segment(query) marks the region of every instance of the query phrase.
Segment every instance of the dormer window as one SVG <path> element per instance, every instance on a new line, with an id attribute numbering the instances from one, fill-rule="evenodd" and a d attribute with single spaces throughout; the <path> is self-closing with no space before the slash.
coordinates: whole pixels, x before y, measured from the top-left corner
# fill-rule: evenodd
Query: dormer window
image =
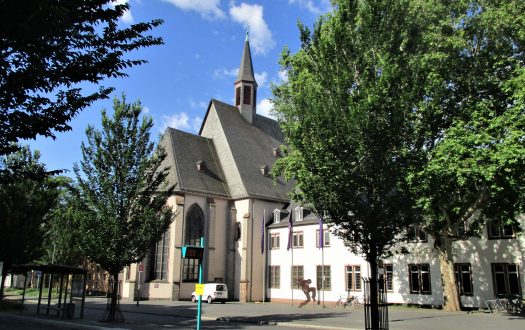
<path id="1" fill-rule="evenodd" d="M 273 212 L 273 222 L 276 223 L 280 223 L 281 218 L 281 214 L 280 210 L 276 209 Z"/>
<path id="2" fill-rule="evenodd" d="M 265 166 L 261 166 L 260 170 L 262 175 L 267 176 L 269 176 L 270 169 L 268 165 L 263 165 Z"/>
<path id="3" fill-rule="evenodd" d="M 299 206 L 295 208 L 294 212 L 294 217 L 295 221 L 302 221 L 303 219 L 303 208 Z"/>
<path id="4" fill-rule="evenodd" d="M 206 172 L 206 165 L 205 161 L 199 160 L 196 164 L 198 171 L 202 173 Z"/>

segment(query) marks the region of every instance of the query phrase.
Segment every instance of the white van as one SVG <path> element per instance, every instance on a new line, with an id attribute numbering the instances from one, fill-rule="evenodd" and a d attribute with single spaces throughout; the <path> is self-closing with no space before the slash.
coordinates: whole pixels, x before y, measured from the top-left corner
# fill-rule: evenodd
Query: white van
<path id="1" fill-rule="evenodd" d="M 228 299 L 228 290 L 226 284 L 220 283 L 205 283 L 204 286 L 204 293 L 201 299 L 211 303 L 215 301 L 219 301 L 224 304 Z M 191 301 L 196 302 L 198 301 L 198 297 L 195 292 L 192 292 Z"/>

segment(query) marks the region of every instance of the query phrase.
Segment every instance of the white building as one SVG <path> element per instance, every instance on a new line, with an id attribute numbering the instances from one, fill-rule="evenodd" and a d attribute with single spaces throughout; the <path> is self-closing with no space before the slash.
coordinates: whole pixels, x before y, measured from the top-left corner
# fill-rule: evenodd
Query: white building
<path id="1" fill-rule="evenodd" d="M 205 237 L 205 254 L 203 264 L 204 282 L 223 282 L 229 286 L 230 299 L 244 301 L 277 301 L 304 300 L 304 293 L 298 288 L 291 287 L 299 279 L 310 279 L 314 287 L 320 283 L 322 265 L 324 269 L 326 288 L 316 294 L 326 301 L 336 301 L 340 295 L 363 295 L 361 278 L 369 274 L 368 264 L 362 258 L 348 252 L 341 240 L 326 231 L 325 246 L 322 250 L 317 247 L 319 225 L 315 216 L 306 210 L 290 205 L 288 194 L 292 189 L 288 183 L 272 179 L 267 173 L 279 155 L 278 147 L 284 143 L 284 137 L 276 121 L 256 114 L 257 84 L 255 80 L 249 44 L 246 39 L 238 76 L 234 84 L 235 106 L 211 99 L 199 135 L 194 135 L 168 127 L 161 141 L 168 156 L 165 164 L 171 166 L 169 181 L 176 186 L 176 193 L 168 200 L 176 215 L 169 229 L 144 261 L 143 266 L 132 265 L 126 269 L 122 277 L 122 296 L 133 300 L 140 282 L 140 298 L 171 299 L 189 299 L 198 278 L 198 261 L 181 258 L 181 245 L 199 245 L 199 237 Z M 524 284 L 520 271 L 524 264 L 525 239 L 520 235 L 517 239 L 510 229 L 493 228 L 483 238 L 456 242 L 454 250 L 460 273 L 463 306 L 482 306 L 485 300 L 493 297 L 495 293 L 520 292 Z M 432 241 L 425 241 L 425 235 L 414 232 L 414 239 L 421 242 L 405 243 L 411 254 L 395 256 L 384 261 L 384 269 L 388 278 L 388 299 L 391 303 L 442 305 L 442 291 L 438 260 L 432 252 Z M 294 248 L 287 251 L 289 210 L 298 211 L 293 229 Z M 263 231 L 266 244 L 261 251 Z"/>

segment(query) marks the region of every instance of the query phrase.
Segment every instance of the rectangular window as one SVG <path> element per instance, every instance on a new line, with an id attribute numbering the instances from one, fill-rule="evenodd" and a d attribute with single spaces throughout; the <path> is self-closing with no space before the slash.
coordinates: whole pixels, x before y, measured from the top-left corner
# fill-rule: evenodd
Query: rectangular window
<path id="1" fill-rule="evenodd" d="M 280 223 L 281 217 L 280 211 L 276 209 L 276 210 L 273 211 L 273 217 L 274 223 Z"/>
<path id="2" fill-rule="evenodd" d="M 353 265 L 351 266 L 345 266 L 346 282 L 346 290 L 349 291 L 361 291 L 362 286 L 361 285 L 361 275 L 360 266 L 358 265 Z"/>
<path id="3" fill-rule="evenodd" d="M 490 222 L 492 223 L 488 223 L 488 235 L 489 239 L 513 238 L 515 238 L 514 227 L 511 225 L 507 225 L 503 224 L 500 222 Z"/>
<path id="4" fill-rule="evenodd" d="M 303 288 L 299 285 L 299 281 L 304 279 L 304 270 L 303 266 L 292 266 L 291 271 L 291 287 L 295 289 L 299 289 Z"/>
<path id="5" fill-rule="evenodd" d="M 418 227 L 414 226 L 410 226 L 408 229 L 407 237 L 409 242 L 427 242 L 428 240 L 428 236 L 423 230 Z"/>
<path id="6" fill-rule="evenodd" d="M 268 284 L 269 288 L 280 288 L 280 266 L 269 266 L 269 279 Z"/>
<path id="7" fill-rule="evenodd" d="M 471 267 L 470 263 L 455 263 L 454 266 L 456 281 L 459 294 L 468 296 L 473 295 L 473 287 L 472 278 Z"/>
<path id="8" fill-rule="evenodd" d="M 393 291 L 393 265 L 391 264 L 384 264 L 383 269 L 384 274 L 383 275 L 385 280 L 386 288 L 387 291 Z"/>
<path id="9" fill-rule="evenodd" d="M 409 269 L 410 293 L 423 294 L 431 294 L 430 272 L 430 268 L 429 264 L 410 264 Z"/>
<path id="10" fill-rule="evenodd" d="M 237 87 L 236 90 L 235 95 L 236 93 L 236 98 L 235 105 L 238 106 L 240 105 L 241 91 L 241 87 Z"/>
<path id="11" fill-rule="evenodd" d="M 494 290 L 495 295 L 501 295 L 516 294 L 521 295 L 520 280 L 518 267 L 516 264 L 498 263 L 492 263 L 492 274 L 493 278 Z"/>
<path id="12" fill-rule="evenodd" d="M 197 259 L 183 259 L 183 281 L 186 282 L 197 282 L 199 278 L 199 260 Z"/>
<path id="13" fill-rule="evenodd" d="M 323 246 L 326 247 L 330 247 L 330 233 L 327 229 L 323 230 Z M 319 248 L 319 230 L 316 230 L 316 247 Z"/>
<path id="14" fill-rule="evenodd" d="M 293 232 L 293 248 L 302 248 L 304 247 L 303 232 L 301 231 L 297 232 Z"/>
<path id="15" fill-rule="evenodd" d="M 302 221 L 303 219 L 303 208 L 301 207 L 296 207 L 294 211 L 295 221 Z"/>
<path id="16" fill-rule="evenodd" d="M 244 86 L 243 104 L 248 105 L 252 104 L 251 103 L 251 86 Z"/>
<path id="17" fill-rule="evenodd" d="M 280 247 L 280 234 L 278 233 L 273 233 L 275 234 L 270 234 L 270 249 L 279 249 Z"/>
<path id="18" fill-rule="evenodd" d="M 331 276 L 330 272 L 331 268 L 330 266 L 317 266 L 316 272 L 317 282 L 317 290 L 331 290 Z"/>

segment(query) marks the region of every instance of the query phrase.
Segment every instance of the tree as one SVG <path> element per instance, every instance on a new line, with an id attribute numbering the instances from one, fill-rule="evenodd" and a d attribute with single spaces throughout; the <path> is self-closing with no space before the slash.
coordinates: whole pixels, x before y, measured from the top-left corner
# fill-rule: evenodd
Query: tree
<path id="1" fill-rule="evenodd" d="M 78 209 L 80 208 L 78 204 L 79 200 L 75 195 L 75 187 L 71 178 L 65 177 L 61 177 L 62 180 L 60 192 L 57 204 L 51 211 L 49 215 L 49 220 L 45 230 L 44 241 L 44 254 L 40 261 L 47 264 L 57 264 L 75 266 L 82 266 L 85 259 L 78 244 L 80 240 L 80 235 L 79 231 L 75 226 L 77 222 L 76 220 L 79 216 Z"/>
<path id="2" fill-rule="evenodd" d="M 111 304 L 106 321 L 118 321 L 117 299 L 118 275 L 125 266 L 143 259 L 147 251 L 161 236 L 167 229 L 172 220 L 172 210 L 167 204 L 167 199 L 173 192 L 174 187 L 167 187 L 166 179 L 169 168 L 160 168 L 166 154 L 162 148 L 155 149 L 155 144 L 150 141 L 150 131 L 153 123 L 151 118 L 144 118 L 139 122 L 142 107 L 139 102 L 127 104 L 124 95 L 121 100 L 114 99 L 114 118 L 107 117 L 105 109 L 102 113 L 102 130 L 98 131 L 91 126 L 86 130 L 87 144 L 82 143 L 81 147 L 83 158 L 79 166 L 75 164 L 74 169 L 79 189 L 80 207 L 76 226 L 80 229 L 80 245 L 84 254 L 110 273 L 114 283 L 111 294 Z"/>
<path id="3" fill-rule="evenodd" d="M 362 254 L 370 264 L 371 278 L 372 329 L 379 329 L 376 280 L 379 259 L 386 256 L 408 225 L 416 220 L 413 198 L 407 188 L 405 178 L 411 161 L 413 142 L 413 107 L 423 95 L 421 87 L 427 76 L 420 65 L 424 47 L 421 37 L 433 17 L 418 20 L 417 9 L 411 1 L 355 1 L 334 1 L 335 11 L 319 19 L 312 33 L 300 23 L 301 48 L 294 56 L 285 50 L 282 55 L 281 64 L 288 74 L 288 81 L 274 88 L 274 109 L 286 137 L 285 156 L 277 160 L 273 171 L 296 181 L 292 198 L 303 204 L 312 205 L 318 214 L 324 215 L 325 221 L 333 225 L 337 233 L 354 253 Z"/>
<path id="4" fill-rule="evenodd" d="M 91 1 L 77 0 L 66 1 L 58 0 L 41 1 L 37 0 L 24 1 L 23 7 L 17 1 L 0 0 L 0 11 L 0 155 L 4 155 L 18 149 L 16 143 L 21 139 L 34 139 L 39 135 L 55 138 L 55 132 L 70 131 L 69 121 L 81 111 L 97 100 L 107 98 L 114 88 L 101 86 L 98 91 L 92 92 L 78 84 L 87 82 L 97 86 L 104 79 L 110 77 L 126 77 L 124 69 L 144 63 L 144 60 L 128 59 L 127 53 L 142 47 L 162 44 L 162 39 L 144 34 L 148 31 L 162 24 L 161 20 L 135 24 L 125 28 L 119 27 L 118 20 L 128 8 L 127 4 L 113 6 L 114 0 L 95 0 Z"/>
<path id="5" fill-rule="evenodd" d="M 1 181 L 0 188 L 0 232 L 2 237 L 0 241 L 0 259 L 3 263 L 2 278 L 0 285 L 0 298 L 2 298 L 5 278 L 13 264 L 22 264 L 30 262 L 40 257 L 43 253 L 42 248 L 44 229 L 49 217 L 50 210 L 54 207 L 58 199 L 59 181 L 53 177 L 49 177 L 43 180 L 37 180 L 29 178 L 18 178 L 14 181 Z M 37 173 L 45 170 L 45 165 L 39 162 L 40 155 L 38 151 L 32 153 L 27 146 L 19 147 L 17 152 L 0 158 L 0 168 L 5 170 L 1 175 L 13 176 L 9 169 L 14 165 L 27 173 Z"/>
<path id="6" fill-rule="evenodd" d="M 516 217 L 523 209 L 523 184 L 525 177 L 525 113 L 523 87 L 525 56 L 525 22 L 522 18 L 525 7 L 524 1 L 480 1 L 467 0 L 451 2 L 444 7 L 448 14 L 433 37 L 435 47 L 426 64 L 432 72 L 425 88 L 425 96 L 417 106 L 417 123 L 420 139 L 416 145 L 422 161 L 414 167 L 408 179 L 424 217 L 423 229 L 435 239 L 434 247 L 439 256 L 442 279 L 445 310 L 460 310 L 460 301 L 454 273 L 452 246 L 454 239 L 480 236 L 486 223 L 494 221 L 516 226 Z"/>

